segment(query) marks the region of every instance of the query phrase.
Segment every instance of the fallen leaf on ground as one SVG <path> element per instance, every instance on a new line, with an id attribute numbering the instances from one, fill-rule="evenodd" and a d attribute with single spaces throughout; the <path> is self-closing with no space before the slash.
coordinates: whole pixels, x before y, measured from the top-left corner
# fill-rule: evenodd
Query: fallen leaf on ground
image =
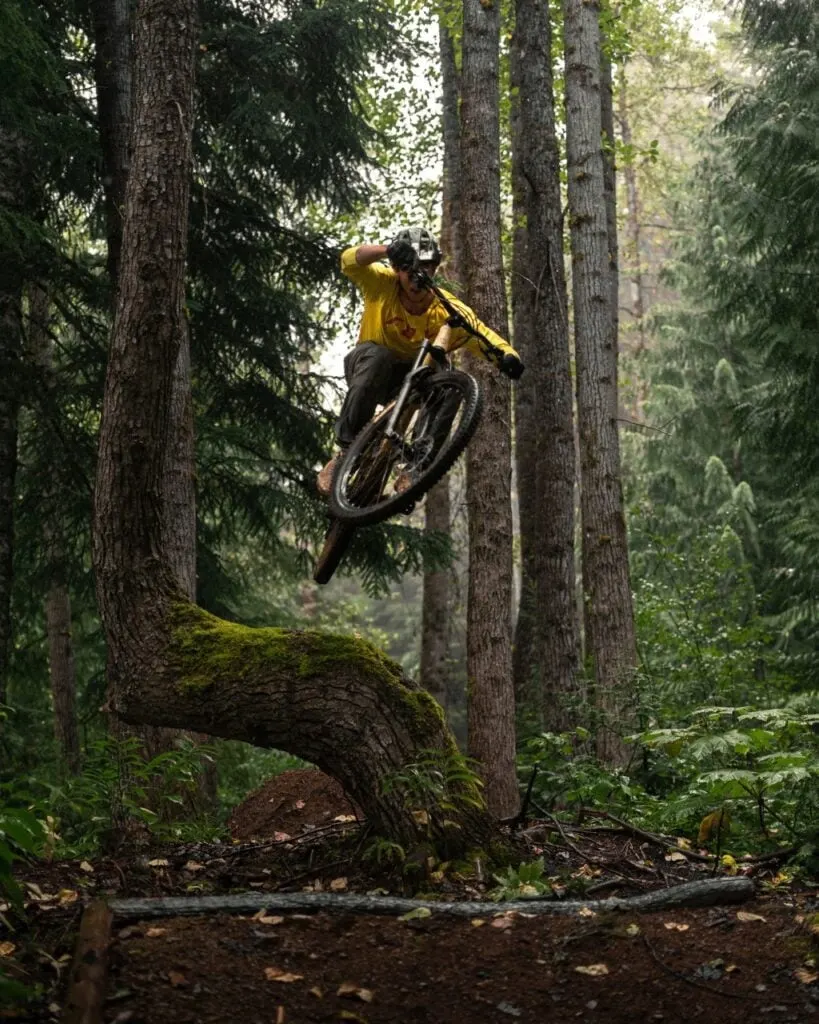
<path id="1" fill-rule="evenodd" d="M 607 975 L 609 972 L 607 965 L 603 963 L 599 963 L 595 964 L 578 966 L 574 968 L 575 972 L 594 977 Z"/>
<path id="2" fill-rule="evenodd" d="M 630 937 L 634 937 L 640 934 L 640 927 L 636 923 L 632 923 L 627 926 L 626 930 L 626 935 Z"/>
<path id="3" fill-rule="evenodd" d="M 337 995 L 357 998 L 365 1002 L 369 1003 L 373 1002 L 374 994 L 373 990 L 361 987 L 351 982 L 342 982 L 337 991 Z"/>
<path id="4" fill-rule="evenodd" d="M 809 985 L 819 980 L 819 973 L 803 968 L 799 968 L 794 971 L 795 978 L 803 984 Z"/>
<path id="5" fill-rule="evenodd" d="M 315 986 L 309 990 L 309 993 L 319 999 L 323 998 L 324 992 L 319 986 Z"/>
<path id="6" fill-rule="evenodd" d="M 89 862 L 84 860 L 80 863 L 79 868 L 83 871 L 87 873 L 94 873 L 94 868 Z"/>
<path id="7" fill-rule="evenodd" d="M 421 906 L 414 909 L 400 916 L 397 920 L 404 921 L 408 921 L 427 918 L 431 916 L 431 911 L 429 908 Z"/>
<path id="8" fill-rule="evenodd" d="M 261 912 L 254 916 L 253 920 L 262 925 L 274 926 L 282 924 L 286 918 L 280 915 L 269 915 L 264 912 Z"/>
<path id="9" fill-rule="evenodd" d="M 169 867 L 169 861 L 164 858 L 157 858 L 148 861 L 148 866 L 155 867 Z"/>
<path id="10" fill-rule="evenodd" d="M 346 890 L 348 883 L 346 877 L 340 877 L 332 880 L 330 883 L 330 889 L 337 892 Z"/>
<path id="11" fill-rule="evenodd" d="M 305 806 L 305 801 L 301 799 L 300 799 L 295 802 L 294 807 L 297 809 L 303 809 Z"/>
<path id="12" fill-rule="evenodd" d="M 588 918 L 597 917 L 596 912 L 590 908 L 585 906 L 578 911 L 578 915 L 581 917 Z"/>
<path id="13" fill-rule="evenodd" d="M 665 855 L 665 861 L 677 862 L 686 861 L 686 855 L 678 851 L 673 851 Z"/>
<path id="14" fill-rule="evenodd" d="M 355 821 L 356 819 L 355 815 L 346 815 L 342 814 L 337 816 L 332 819 L 336 822 L 346 822 Z"/>
<path id="15" fill-rule="evenodd" d="M 163 927 L 149 927 L 145 933 L 146 937 L 159 937 L 167 933 L 167 929 Z"/>
<path id="16" fill-rule="evenodd" d="M 77 901 L 78 897 L 78 891 L 67 889 L 63 889 L 58 893 L 59 903 L 62 905 L 67 905 Z"/>
<path id="17" fill-rule="evenodd" d="M 285 1007 L 281 1005 L 277 1007 L 276 1024 L 284 1024 L 285 1020 Z"/>
<path id="18" fill-rule="evenodd" d="M 668 930 L 673 930 L 681 932 L 688 931 L 690 926 L 686 923 L 682 923 L 674 922 L 668 921 L 670 922 L 664 922 L 664 927 Z"/>
<path id="19" fill-rule="evenodd" d="M 292 983 L 303 979 L 303 975 L 288 972 L 276 967 L 266 967 L 264 970 L 266 980 L 284 983 Z"/>
<path id="20" fill-rule="evenodd" d="M 205 866 L 197 862 L 191 860 L 186 862 L 184 866 L 184 870 L 191 872 L 195 872 L 200 871 L 205 869 Z"/>
<path id="21" fill-rule="evenodd" d="M 505 930 L 514 926 L 514 916 L 510 913 L 506 914 L 503 914 L 496 917 L 490 922 L 490 926 L 501 930 Z"/>
<path id="22" fill-rule="evenodd" d="M 473 918 L 470 923 L 474 927 L 482 927 L 486 923 L 484 919 L 480 918 Z"/>
<path id="23" fill-rule="evenodd" d="M 168 978 L 174 987 L 183 987 L 189 984 L 188 980 L 184 974 L 178 971 L 172 971 L 174 970 L 168 972 Z"/>
<path id="24" fill-rule="evenodd" d="M 273 836 L 273 840 L 277 842 L 282 842 L 287 841 L 291 839 L 291 835 L 287 833 L 283 832 L 274 831 Z"/>
<path id="25" fill-rule="evenodd" d="M 5 942 L 0 943 L 0 957 L 7 957 L 12 955 L 16 948 L 15 944 L 6 940 Z"/>
<path id="26" fill-rule="evenodd" d="M 765 922 L 766 918 L 761 915 L 745 911 L 737 911 L 736 918 L 740 921 L 747 922 L 758 921 Z"/>

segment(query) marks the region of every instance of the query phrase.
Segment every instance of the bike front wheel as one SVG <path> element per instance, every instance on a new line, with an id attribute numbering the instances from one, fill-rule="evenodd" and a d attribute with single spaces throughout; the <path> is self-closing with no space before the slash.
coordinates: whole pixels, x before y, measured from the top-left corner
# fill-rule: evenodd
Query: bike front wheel
<path id="1" fill-rule="evenodd" d="M 360 526 L 376 523 L 408 509 L 446 474 L 469 443 L 478 425 L 482 407 L 482 397 L 476 380 L 461 370 L 448 370 L 420 378 L 409 394 L 393 436 L 386 433 L 393 407 L 386 408 L 362 430 L 347 450 L 335 473 L 329 502 L 331 514 L 343 522 Z"/>

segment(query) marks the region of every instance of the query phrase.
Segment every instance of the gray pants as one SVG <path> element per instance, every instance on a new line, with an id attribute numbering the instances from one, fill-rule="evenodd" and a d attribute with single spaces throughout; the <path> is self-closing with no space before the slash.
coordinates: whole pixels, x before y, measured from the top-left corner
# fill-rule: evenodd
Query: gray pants
<path id="1" fill-rule="evenodd" d="M 372 342 L 363 342 L 355 346 L 345 357 L 344 368 L 348 389 L 335 429 L 336 440 L 341 447 L 347 447 L 372 417 L 378 405 L 384 405 L 397 396 L 404 379 L 412 366 L 412 360 L 404 360 L 383 345 Z"/>

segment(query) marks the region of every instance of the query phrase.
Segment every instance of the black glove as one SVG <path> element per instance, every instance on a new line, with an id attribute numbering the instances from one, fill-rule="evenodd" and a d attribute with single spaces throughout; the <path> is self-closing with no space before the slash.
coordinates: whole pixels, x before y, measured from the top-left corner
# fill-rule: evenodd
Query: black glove
<path id="1" fill-rule="evenodd" d="M 386 254 L 390 262 L 397 270 L 410 271 L 415 268 L 417 261 L 417 256 L 415 251 L 411 244 L 405 240 L 401 239 L 396 239 L 388 246 Z"/>
<path id="2" fill-rule="evenodd" d="M 507 353 L 502 358 L 499 369 L 504 374 L 512 380 L 516 380 L 520 378 L 523 373 L 525 368 L 523 363 L 517 355 L 512 353 Z"/>

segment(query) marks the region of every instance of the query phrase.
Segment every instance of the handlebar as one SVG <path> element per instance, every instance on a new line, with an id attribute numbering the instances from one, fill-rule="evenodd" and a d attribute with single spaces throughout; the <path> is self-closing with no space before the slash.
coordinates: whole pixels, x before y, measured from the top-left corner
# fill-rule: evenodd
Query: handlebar
<path id="1" fill-rule="evenodd" d="M 478 341 L 484 354 L 494 362 L 500 368 L 504 353 L 478 330 L 474 325 L 469 322 L 464 313 L 452 304 L 437 286 L 429 274 L 419 268 L 417 268 L 411 272 L 411 278 L 416 285 L 431 290 L 436 296 L 449 315 L 448 325 L 452 328 L 462 328 Z"/>

